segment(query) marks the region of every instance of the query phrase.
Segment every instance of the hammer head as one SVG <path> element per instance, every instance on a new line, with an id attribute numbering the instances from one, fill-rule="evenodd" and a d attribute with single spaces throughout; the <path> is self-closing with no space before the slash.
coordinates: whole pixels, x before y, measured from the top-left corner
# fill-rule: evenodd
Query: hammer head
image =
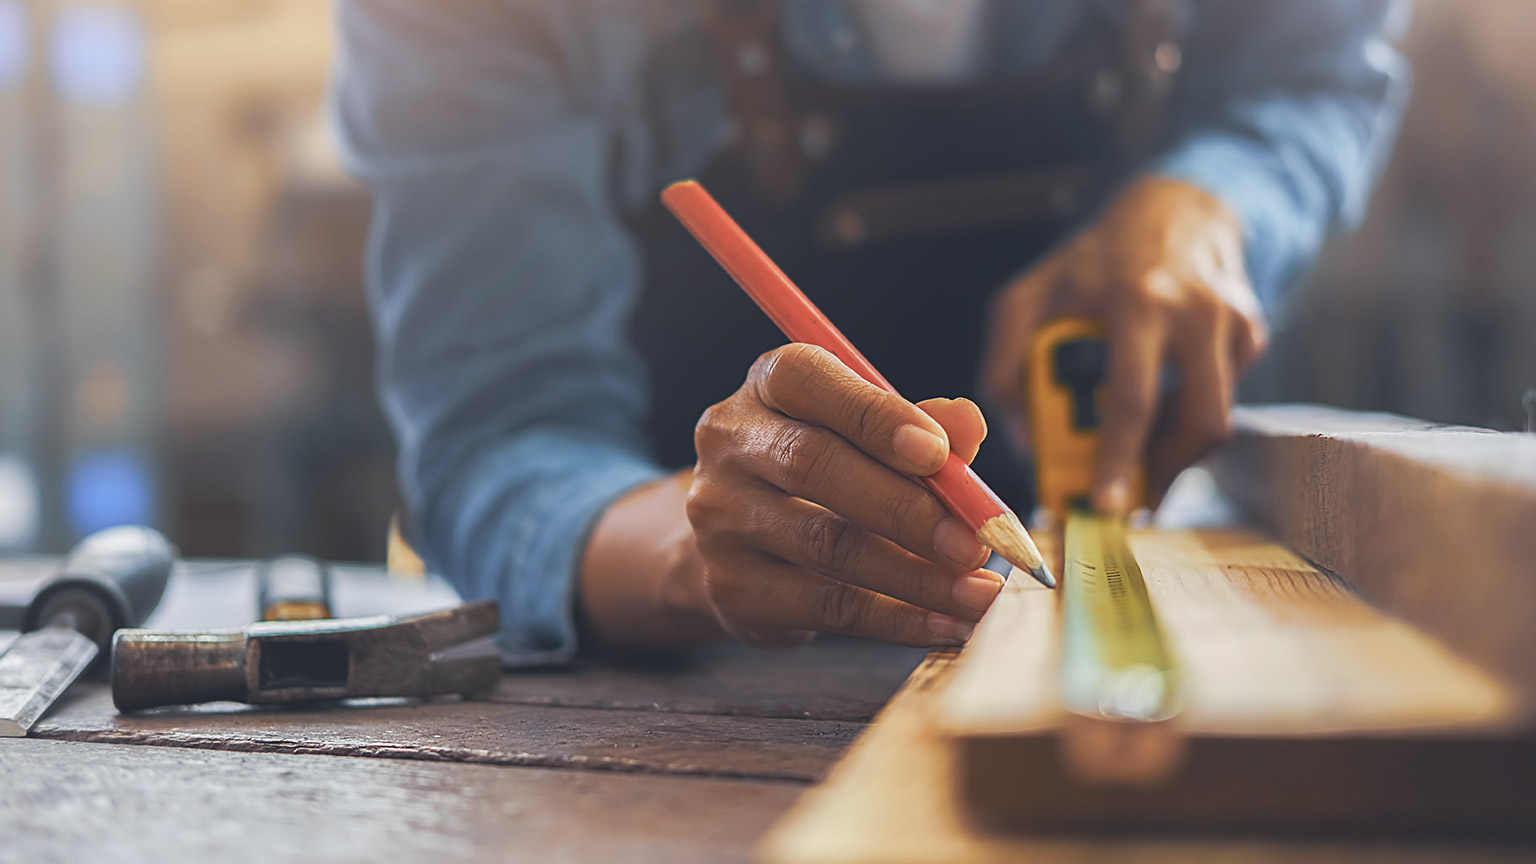
<path id="1" fill-rule="evenodd" d="M 415 616 L 265 622 L 230 631 L 158 633 L 140 630 L 120 630 L 114 642 L 112 668 L 114 704 L 124 712 L 165 705 L 225 700 L 256 704 L 337 700 L 360 697 L 417 697 L 478 691 L 495 685 L 500 670 L 499 658 L 487 640 L 499 630 L 499 611 L 495 601 L 482 601 L 447 610 Z M 484 642 L 484 651 L 473 651 L 476 642 Z"/>

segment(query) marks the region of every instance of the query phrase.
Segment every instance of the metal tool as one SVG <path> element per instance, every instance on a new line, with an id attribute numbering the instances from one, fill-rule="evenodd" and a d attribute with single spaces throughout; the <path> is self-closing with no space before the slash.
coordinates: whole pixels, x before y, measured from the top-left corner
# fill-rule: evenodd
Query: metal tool
<path id="1" fill-rule="evenodd" d="M 1059 681 L 1062 704 L 1077 721 L 1067 726 L 1072 732 L 1063 738 L 1067 761 L 1084 780 L 1117 784 L 1149 783 L 1173 768 L 1181 749 L 1166 725 L 1182 708 L 1181 675 L 1163 633 L 1139 565 L 1126 540 L 1125 516 L 1094 514 L 1089 503 L 1094 461 L 1098 451 L 1100 390 L 1109 369 L 1103 328 L 1095 321 L 1067 318 L 1045 326 L 1037 336 L 1029 367 L 1031 438 L 1036 457 L 1040 504 L 1065 525 L 1065 562 L 1061 596 L 1062 644 Z M 1145 481 L 1139 474 L 1133 483 L 1135 501 L 1144 497 Z"/>
<path id="2" fill-rule="evenodd" d="M 377 616 L 360 618 L 256 623 L 240 630 L 185 632 L 119 631 L 114 642 L 112 661 L 113 701 L 124 713 L 159 706 L 227 700 L 254 704 L 323 701 L 362 697 L 415 697 L 472 692 L 492 687 L 500 675 L 500 661 L 488 639 L 499 629 L 499 610 L 495 601 L 480 601 L 448 610 L 408 617 Z"/>
<path id="3" fill-rule="evenodd" d="M 24 606 L 0 605 L 0 629 L 38 630 L 47 627 L 67 627 L 88 636 L 103 653 L 110 648 L 113 632 L 124 627 L 135 627 L 143 623 L 159 604 L 176 558 L 176 549 L 162 534 L 146 526 L 122 525 L 93 533 L 81 541 L 66 558 L 57 574 L 42 584 L 31 602 Z"/>
<path id="4" fill-rule="evenodd" d="M 311 558 L 299 556 L 285 556 L 262 563 L 257 569 L 257 607 L 261 621 L 287 621 L 328 619 L 334 617 L 331 595 L 331 571 L 327 566 Z"/>
<path id="5" fill-rule="evenodd" d="M 27 630 L 0 657 L 0 736 L 22 736 L 108 646 L 117 628 L 141 624 L 159 603 L 175 559 L 175 549 L 161 534 L 144 526 L 120 526 L 92 534 L 80 542 L 63 563 L 58 573 L 46 581 L 30 603 L 23 606 L 0 606 L 0 628 Z"/>
<path id="6" fill-rule="evenodd" d="M 24 737 L 36 721 L 79 676 L 99 653 L 95 643 L 76 631 L 60 627 L 51 627 L 21 635 L 0 658 L 0 737 Z"/>

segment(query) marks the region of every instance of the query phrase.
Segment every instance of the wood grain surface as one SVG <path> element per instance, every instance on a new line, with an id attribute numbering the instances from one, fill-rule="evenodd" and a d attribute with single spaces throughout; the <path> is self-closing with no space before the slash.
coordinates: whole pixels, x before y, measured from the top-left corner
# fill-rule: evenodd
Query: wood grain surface
<path id="1" fill-rule="evenodd" d="M 879 711 L 923 656 L 923 651 L 844 637 L 821 636 L 800 651 L 764 651 L 737 644 L 723 645 L 685 659 L 622 663 L 581 661 L 566 667 L 508 673 L 487 699 L 516 704 L 867 722 Z"/>
<path id="2" fill-rule="evenodd" d="M 1054 595 L 1021 585 L 1009 587 L 981 624 L 936 720 L 957 741 L 961 790 L 977 816 L 1028 826 L 1262 827 L 1414 830 L 1449 829 L 1504 830 L 1536 818 L 1536 745 L 1514 692 L 1401 621 L 1384 614 L 1285 548 L 1248 531 L 1135 531 L 1129 537 L 1185 682 L 1184 708 L 1168 727 L 1128 727 L 1084 741 L 1080 722 L 1063 712 L 1055 696 L 1058 634 Z M 1084 781 L 1082 763 L 1091 757 L 1109 763 L 1152 747 L 1182 751 L 1175 772 L 1150 788 L 1109 788 Z"/>
<path id="3" fill-rule="evenodd" d="M 1236 437 L 1211 463 L 1220 486 L 1255 520 L 1314 563 L 1333 572 L 1376 604 L 1434 635 L 1477 664 L 1508 679 L 1531 700 L 1536 700 L 1536 553 L 1536 435 L 1436 426 L 1391 415 L 1365 415 L 1314 406 L 1274 406 L 1239 410 Z"/>
<path id="4" fill-rule="evenodd" d="M 264 753 L 236 753 L 14 739 L 0 740 L 0 862 L 7 864 L 104 861 L 153 864 L 188 861 L 380 862 L 409 861 L 628 861 L 709 862 L 746 860 L 751 843 L 802 790 L 800 784 Z"/>
<path id="5" fill-rule="evenodd" d="M 1104 832 L 1003 832 L 978 823 L 962 804 L 955 748 L 935 728 L 933 714 L 950 676 L 969 662 L 969 656 L 940 650 L 931 655 L 821 785 L 804 794 L 759 846 L 760 859 L 771 864 L 910 864 L 1018 861 L 1033 864 L 1095 864 L 1124 861 L 1140 864 L 1408 864 L 1501 864 L 1534 860 L 1536 845 L 1456 840 L 1311 839 L 1294 833 L 1289 836 Z M 1039 782 L 1037 777 L 1019 773 L 1012 778 L 1017 787 Z"/>
<path id="6" fill-rule="evenodd" d="M 32 736 L 45 739 L 238 751 L 313 754 L 470 763 L 812 781 L 820 778 L 862 728 L 862 723 L 716 715 L 648 710 L 607 710 L 449 700 L 427 703 L 388 699 L 325 707 L 271 709 L 224 703 L 119 716 L 104 686 L 94 685 L 74 693 L 34 729 Z"/>
<path id="7" fill-rule="evenodd" d="M 1183 673 L 1186 703 L 1178 722 L 1186 735 L 1319 735 L 1362 732 L 1404 734 L 1443 729 L 1461 732 L 1506 732 L 1524 722 L 1513 691 L 1414 629 L 1370 606 L 1335 580 L 1280 545 L 1243 529 L 1208 529 L 1196 531 L 1138 531 L 1128 537 Z M 957 734 L 1011 734 L 1055 725 L 1059 720 L 1054 686 L 1057 642 L 1056 593 L 1013 581 L 977 631 L 966 672 L 955 680 L 943 716 Z M 1000 686 L 1007 681 L 1029 682 L 1025 687 Z"/>

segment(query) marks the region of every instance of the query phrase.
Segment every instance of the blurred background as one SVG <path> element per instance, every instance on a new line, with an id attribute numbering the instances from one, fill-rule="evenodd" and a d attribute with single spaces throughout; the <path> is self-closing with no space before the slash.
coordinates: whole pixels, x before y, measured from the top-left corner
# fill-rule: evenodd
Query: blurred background
<path id="1" fill-rule="evenodd" d="M 395 499 L 390 439 L 375 405 L 360 263 L 368 198 L 340 169 L 324 112 L 332 39 L 329 4 L 314 0 L 0 0 L 0 552 L 57 551 L 97 527 L 128 520 L 156 523 L 191 555 L 260 556 L 296 550 L 335 559 L 379 560 Z M 1504 429 L 1524 428 L 1521 393 L 1536 384 L 1536 56 L 1524 35 L 1536 31 L 1536 4 L 1526 0 L 1421 0 L 1403 48 L 1415 66 L 1416 90 L 1395 156 L 1362 230 L 1334 244 L 1284 317 L 1273 351 L 1244 387 L 1248 401 L 1306 400 Z"/>

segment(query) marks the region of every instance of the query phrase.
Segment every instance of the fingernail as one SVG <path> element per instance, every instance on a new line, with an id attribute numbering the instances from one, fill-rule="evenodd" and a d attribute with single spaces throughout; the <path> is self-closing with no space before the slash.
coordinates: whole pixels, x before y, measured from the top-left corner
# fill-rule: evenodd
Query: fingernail
<path id="1" fill-rule="evenodd" d="M 1101 512 L 1109 514 L 1122 514 L 1128 511 L 1130 507 L 1128 483 L 1122 479 L 1114 481 L 1099 495 L 1096 508 Z"/>
<path id="2" fill-rule="evenodd" d="M 943 439 L 920 427 L 908 424 L 900 427 L 895 433 L 893 444 L 896 453 L 917 468 L 922 475 L 933 473 L 941 467 L 947 455 L 947 445 Z"/>
<path id="3" fill-rule="evenodd" d="M 978 567 L 985 561 L 986 549 L 967 528 L 954 518 L 942 518 L 934 531 L 933 540 L 934 548 L 942 555 L 958 565 L 970 569 Z"/>
<path id="4" fill-rule="evenodd" d="M 974 629 L 974 625 L 939 613 L 930 613 L 927 622 L 930 632 L 940 639 L 953 644 L 962 644 L 970 638 Z"/>
<path id="5" fill-rule="evenodd" d="M 978 575 L 969 575 L 956 581 L 952 590 L 952 596 L 959 605 L 980 615 L 985 613 L 997 596 L 1002 587 L 1002 582 L 996 577 L 990 578 Z"/>

